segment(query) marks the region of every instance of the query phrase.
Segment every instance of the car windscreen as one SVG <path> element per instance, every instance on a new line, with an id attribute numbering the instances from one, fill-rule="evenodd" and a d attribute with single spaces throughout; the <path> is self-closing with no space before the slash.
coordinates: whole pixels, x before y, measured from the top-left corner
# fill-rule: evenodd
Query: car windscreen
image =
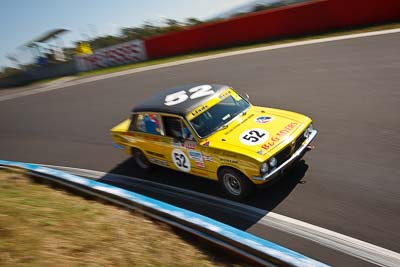
<path id="1" fill-rule="evenodd" d="M 230 123 L 235 117 L 249 108 L 250 104 L 245 100 L 236 94 L 234 95 L 230 95 L 220 101 L 216 104 L 199 115 L 191 120 L 190 119 L 190 123 L 197 133 L 201 138 L 208 136 L 216 131 L 222 127 Z"/>

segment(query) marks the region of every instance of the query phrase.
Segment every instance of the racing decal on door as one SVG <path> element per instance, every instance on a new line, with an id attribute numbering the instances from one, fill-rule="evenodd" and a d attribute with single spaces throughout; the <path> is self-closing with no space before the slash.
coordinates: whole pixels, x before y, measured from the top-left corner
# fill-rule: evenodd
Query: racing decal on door
<path id="1" fill-rule="evenodd" d="M 205 166 L 204 162 L 200 161 L 196 161 L 195 163 L 197 167 L 201 168 L 205 168 Z"/>
<path id="2" fill-rule="evenodd" d="M 212 162 L 213 160 L 212 156 L 208 155 L 204 155 L 204 157 L 203 157 L 205 161 L 209 161 Z"/>
<path id="3" fill-rule="evenodd" d="M 267 139 L 268 141 L 269 136 L 268 132 L 266 130 L 258 128 L 254 128 L 245 131 L 241 134 L 239 138 L 241 143 L 250 146 L 258 145 L 265 142 Z"/>
<path id="4" fill-rule="evenodd" d="M 202 161 L 203 159 L 201 152 L 197 151 L 189 150 L 189 158 L 197 161 Z"/>
<path id="5" fill-rule="evenodd" d="M 189 159 L 183 151 L 179 149 L 173 149 L 172 153 L 171 154 L 172 160 L 176 167 L 182 171 L 186 172 L 190 172 L 191 168 Z"/>
<path id="6" fill-rule="evenodd" d="M 193 141 L 189 141 L 185 140 L 183 144 L 183 147 L 190 149 L 195 149 L 196 147 L 196 145 L 197 143 Z"/>
<path id="7" fill-rule="evenodd" d="M 205 166 L 202 153 L 198 151 L 190 150 L 188 151 L 189 155 L 189 158 L 195 161 L 195 165 L 198 167 L 203 168 L 205 168 Z"/>

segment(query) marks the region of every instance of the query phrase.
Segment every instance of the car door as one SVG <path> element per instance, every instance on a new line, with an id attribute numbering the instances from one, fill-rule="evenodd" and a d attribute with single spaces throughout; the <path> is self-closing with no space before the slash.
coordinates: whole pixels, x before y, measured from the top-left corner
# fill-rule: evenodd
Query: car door
<path id="1" fill-rule="evenodd" d="M 168 157 L 171 168 L 181 171 L 204 177 L 208 177 L 207 168 L 202 154 L 199 149 L 200 147 L 197 141 L 194 137 L 193 134 L 182 118 L 178 116 L 168 115 L 161 115 L 164 129 L 164 135 L 170 145 L 165 144 L 163 145 L 169 148 L 169 157 Z M 168 154 L 167 150 L 165 154 Z"/>
<path id="2" fill-rule="evenodd" d="M 133 115 L 132 123 L 128 135 L 132 136 L 131 140 L 132 146 L 137 148 L 141 150 L 146 156 L 148 160 L 154 164 L 164 166 L 168 166 L 166 156 L 163 151 L 158 148 L 163 147 L 163 130 L 159 113 L 149 112 L 145 113 L 138 113 Z"/>

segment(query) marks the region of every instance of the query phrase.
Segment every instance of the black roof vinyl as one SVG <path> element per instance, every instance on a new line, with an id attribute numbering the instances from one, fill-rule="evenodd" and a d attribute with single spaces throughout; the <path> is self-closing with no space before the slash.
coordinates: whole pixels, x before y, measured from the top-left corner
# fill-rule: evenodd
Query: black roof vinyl
<path id="1" fill-rule="evenodd" d="M 189 85 L 184 85 L 162 90 L 161 92 L 153 96 L 139 104 L 135 106 L 132 110 L 134 112 L 150 112 L 167 113 L 179 115 L 184 117 L 187 113 L 191 111 L 195 108 L 211 99 L 215 97 L 216 94 L 231 87 L 227 85 L 209 84 L 212 88 L 209 90 L 213 90 L 215 94 L 206 96 L 193 99 L 189 98 L 186 100 L 178 104 L 170 106 L 164 105 L 166 96 L 183 90 L 190 96 L 190 94 L 188 90 L 194 87 L 207 84 L 191 84 Z"/>

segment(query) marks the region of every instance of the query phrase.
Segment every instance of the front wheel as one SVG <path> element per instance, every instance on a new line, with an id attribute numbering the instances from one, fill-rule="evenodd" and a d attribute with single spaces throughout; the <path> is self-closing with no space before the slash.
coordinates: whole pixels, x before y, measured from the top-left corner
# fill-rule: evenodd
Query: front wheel
<path id="1" fill-rule="evenodd" d="M 133 148 L 132 150 L 132 154 L 134 158 L 137 165 L 141 168 L 145 170 L 147 170 L 151 169 L 152 165 L 148 160 L 142 151 L 136 148 Z"/>
<path id="2" fill-rule="evenodd" d="M 244 199 L 252 193 L 253 193 L 255 188 L 254 184 L 250 181 L 240 172 L 234 169 L 230 168 L 225 168 L 218 172 L 219 181 L 224 192 L 230 197 L 234 199 L 240 200 Z"/>

